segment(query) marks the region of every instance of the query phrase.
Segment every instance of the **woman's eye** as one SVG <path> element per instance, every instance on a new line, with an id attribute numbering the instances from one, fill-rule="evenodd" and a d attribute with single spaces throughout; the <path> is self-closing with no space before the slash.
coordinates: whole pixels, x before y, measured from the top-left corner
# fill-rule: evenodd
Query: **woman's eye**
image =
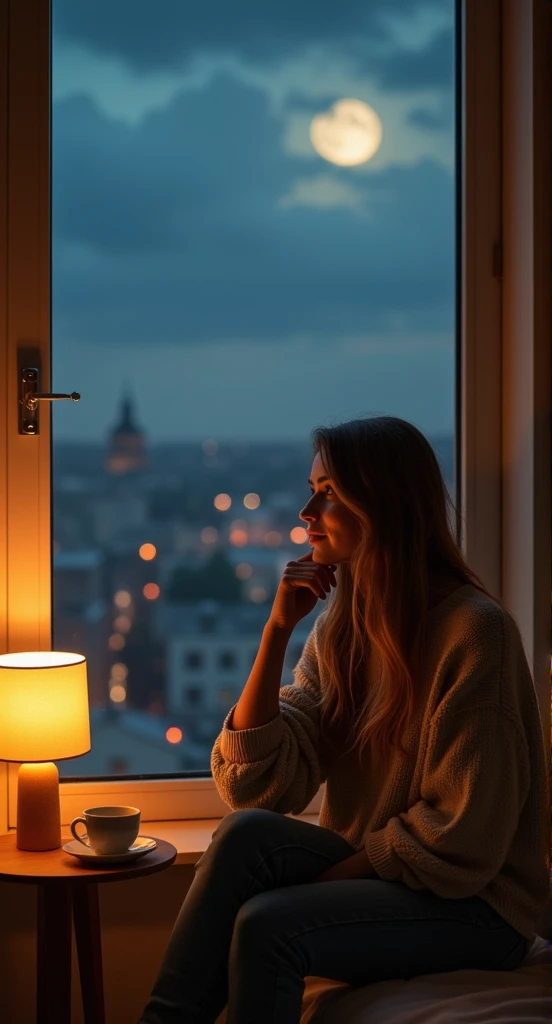
<path id="1" fill-rule="evenodd" d="M 327 485 L 325 489 L 325 493 L 328 494 L 329 491 L 332 495 L 334 493 L 333 488 L 329 485 Z M 311 487 L 310 492 L 311 496 L 315 493 L 313 489 Z"/>

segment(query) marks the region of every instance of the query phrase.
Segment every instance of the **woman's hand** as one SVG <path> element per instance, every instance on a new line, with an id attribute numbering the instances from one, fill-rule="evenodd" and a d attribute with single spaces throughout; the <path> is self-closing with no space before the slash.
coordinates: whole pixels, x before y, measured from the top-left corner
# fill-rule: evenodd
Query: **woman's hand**
<path id="1" fill-rule="evenodd" d="M 291 632 L 297 623 L 312 611 L 318 599 L 325 599 L 332 586 L 336 586 L 335 565 L 324 565 L 313 561 L 312 550 L 298 559 L 287 563 L 275 596 L 269 620 L 273 625 Z"/>
<path id="2" fill-rule="evenodd" d="M 365 850 L 362 850 L 357 853 L 337 863 L 313 880 L 315 882 L 322 882 L 340 880 L 347 880 L 361 878 L 379 878 Z"/>

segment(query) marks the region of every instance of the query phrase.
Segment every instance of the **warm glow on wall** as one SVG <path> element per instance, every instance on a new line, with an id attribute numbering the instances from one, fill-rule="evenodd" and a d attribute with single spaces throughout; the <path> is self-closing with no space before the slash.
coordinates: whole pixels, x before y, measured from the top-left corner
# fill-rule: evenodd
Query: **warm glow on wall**
<path id="1" fill-rule="evenodd" d="M 308 538 L 305 528 L 301 527 L 294 527 L 290 532 L 290 538 L 294 544 L 302 544 L 306 542 Z"/>
<path id="2" fill-rule="evenodd" d="M 160 594 L 160 590 L 159 586 L 155 583 L 148 583 L 144 586 L 143 591 L 144 597 L 149 600 L 154 600 L 158 598 Z"/>
<path id="3" fill-rule="evenodd" d="M 215 497 L 214 501 L 214 505 L 217 510 L 222 511 L 226 511 L 231 507 L 232 501 L 231 497 L 225 493 L 220 493 Z"/>
<path id="4" fill-rule="evenodd" d="M 183 737 L 183 734 L 181 729 L 177 727 L 169 727 L 166 732 L 166 738 L 169 743 L 175 744 L 180 743 Z"/>
<path id="5" fill-rule="evenodd" d="M 154 559 L 157 553 L 156 547 L 150 543 L 143 543 L 139 549 L 139 555 L 142 560 L 149 561 Z"/>

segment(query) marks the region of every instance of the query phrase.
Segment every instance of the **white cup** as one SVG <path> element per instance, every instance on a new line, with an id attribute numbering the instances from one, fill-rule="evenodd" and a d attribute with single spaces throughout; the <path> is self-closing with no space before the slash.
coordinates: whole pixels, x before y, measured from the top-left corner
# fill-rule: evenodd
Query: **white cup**
<path id="1" fill-rule="evenodd" d="M 98 855 L 107 855 L 125 853 L 135 841 L 138 835 L 140 826 L 140 810 L 134 807 L 121 805 L 93 807 L 84 811 L 82 817 L 75 818 L 71 823 L 70 827 L 74 838 Z M 86 834 L 79 835 L 76 830 L 77 824 L 82 822 L 86 827 Z"/>

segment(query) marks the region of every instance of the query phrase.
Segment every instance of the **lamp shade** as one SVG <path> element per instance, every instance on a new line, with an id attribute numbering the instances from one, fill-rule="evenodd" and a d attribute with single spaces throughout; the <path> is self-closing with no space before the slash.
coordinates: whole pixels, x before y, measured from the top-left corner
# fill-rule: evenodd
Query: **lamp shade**
<path id="1" fill-rule="evenodd" d="M 38 652 L 22 652 L 0 655 L 0 760 L 24 762 L 56 761 L 85 754 L 91 749 L 86 661 L 82 654 L 53 651 Z"/>

